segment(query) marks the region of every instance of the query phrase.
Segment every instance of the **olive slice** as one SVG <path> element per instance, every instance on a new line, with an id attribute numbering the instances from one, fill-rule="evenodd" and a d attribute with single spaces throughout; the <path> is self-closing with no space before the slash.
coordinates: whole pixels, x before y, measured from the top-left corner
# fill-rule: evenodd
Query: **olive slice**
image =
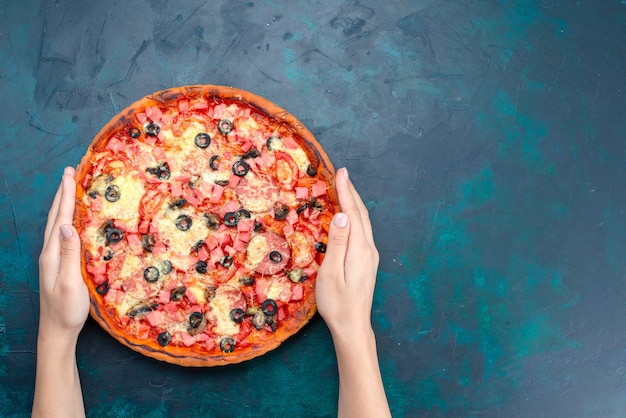
<path id="1" fill-rule="evenodd" d="M 220 224 L 220 219 L 218 215 L 209 213 L 205 213 L 207 214 L 204 214 L 205 220 L 206 218 L 207 227 L 212 230 L 216 230 L 219 228 Z"/>
<path id="2" fill-rule="evenodd" d="M 202 132 L 202 133 L 197 134 L 194 140 L 195 145 L 199 147 L 200 148 L 206 148 L 210 145 L 211 141 L 211 140 L 210 136 L 206 133 Z"/>
<path id="3" fill-rule="evenodd" d="M 169 166 L 167 162 L 165 162 L 156 167 L 150 167 L 145 170 L 150 174 L 154 175 L 160 180 L 167 180 L 169 179 L 171 174 Z"/>
<path id="4" fill-rule="evenodd" d="M 159 278 L 160 274 L 159 270 L 155 267 L 153 266 L 149 266 L 151 267 L 148 267 L 144 270 L 143 275 L 144 278 L 147 282 L 152 283 L 156 282 Z"/>
<path id="5" fill-rule="evenodd" d="M 153 136 L 153 137 L 157 136 L 160 130 L 160 126 L 158 124 L 152 123 L 147 123 L 144 127 L 144 129 L 145 133 L 149 136 Z"/>
<path id="6" fill-rule="evenodd" d="M 225 353 L 229 353 L 235 350 L 235 341 L 233 338 L 229 337 L 224 337 L 220 342 L 220 346 L 221 350 Z"/>
<path id="7" fill-rule="evenodd" d="M 107 294 L 109 289 L 109 284 L 108 282 L 104 282 L 100 284 L 95 288 L 97 294 L 103 295 Z"/>
<path id="8" fill-rule="evenodd" d="M 313 210 L 317 210 L 319 211 L 323 210 L 323 206 L 322 202 L 315 198 L 312 198 L 309 207 L 313 209 Z"/>
<path id="9" fill-rule="evenodd" d="M 214 155 L 210 158 L 209 163 L 209 167 L 213 170 L 215 171 L 218 170 L 217 160 L 220 158 L 218 155 Z"/>
<path id="10" fill-rule="evenodd" d="M 186 291 L 186 287 L 184 286 L 178 286 L 172 290 L 170 296 L 170 300 L 174 301 L 178 301 L 182 300 Z"/>
<path id="11" fill-rule="evenodd" d="M 111 185 L 106 188 L 105 193 L 105 197 L 107 201 L 111 202 L 115 202 L 119 200 L 121 196 L 119 187 L 116 185 Z"/>
<path id="12" fill-rule="evenodd" d="M 315 249 L 320 253 L 325 253 L 327 248 L 327 246 L 325 243 L 321 242 L 316 242 L 315 245 Z"/>
<path id="13" fill-rule="evenodd" d="M 240 283 L 245 286 L 249 286 L 253 285 L 255 281 L 253 277 L 247 276 L 245 276 L 239 279 Z"/>
<path id="14" fill-rule="evenodd" d="M 201 324 L 203 320 L 203 316 L 201 312 L 200 312 L 194 311 L 196 312 L 191 313 L 189 317 L 189 321 L 191 328 L 195 329 L 199 327 Z"/>
<path id="15" fill-rule="evenodd" d="M 175 221 L 176 226 L 179 230 L 184 231 L 189 230 L 192 225 L 192 220 L 189 216 L 185 215 L 179 215 Z"/>
<path id="16" fill-rule="evenodd" d="M 308 277 L 301 268 L 297 268 L 287 272 L 287 275 L 288 279 L 295 283 L 299 283 L 307 279 Z"/>
<path id="17" fill-rule="evenodd" d="M 255 148 L 250 148 L 248 151 L 241 156 L 242 159 L 255 158 L 259 157 L 262 154 Z"/>
<path id="18" fill-rule="evenodd" d="M 159 271 L 162 272 L 160 273 L 165 275 L 169 274 L 172 270 L 172 263 L 168 260 L 164 260 L 159 263 Z"/>
<path id="19" fill-rule="evenodd" d="M 297 207 L 296 213 L 299 214 L 303 212 L 304 211 L 309 208 L 309 204 L 310 203 L 306 202 L 298 208 Z"/>
<path id="20" fill-rule="evenodd" d="M 316 175 L 317 175 L 317 167 L 312 164 L 309 164 L 306 171 L 307 175 L 311 176 L 312 177 Z"/>
<path id="21" fill-rule="evenodd" d="M 236 175 L 240 177 L 241 177 L 245 176 L 248 172 L 250 167 L 249 166 L 246 162 L 242 160 L 238 160 L 233 164 L 232 168 L 232 172 Z"/>
<path id="22" fill-rule="evenodd" d="M 254 232 L 259 232 L 262 228 L 263 226 L 259 221 L 255 219 L 253 229 Z"/>
<path id="23" fill-rule="evenodd" d="M 249 219 L 251 218 L 251 213 L 247 210 L 242 208 L 237 211 L 237 215 L 241 218 L 243 217 Z"/>
<path id="24" fill-rule="evenodd" d="M 274 150 L 278 148 L 282 142 L 278 137 L 273 136 L 269 138 L 268 138 L 266 142 L 266 146 L 270 151 Z"/>
<path id="25" fill-rule="evenodd" d="M 270 316 L 272 316 L 276 314 L 278 309 L 276 302 L 272 299 L 267 299 L 261 304 L 261 309 L 265 315 Z"/>
<path id="26" fill-rule="evenodd" d="M 157 338 L 158 343 L 162 346 L 164 347 L 168 345 L 170 343 L 171 339 L 171 335 L 169 332 L 165 331 L 165 332 L 160 333 Z"/>
<path id="27" fill-rule="evenodd" d="M 235 308 L 230 311 L 230 317 L 235 323 L 239 323 L 243 321 L 244 320 L 245 312 L 243 309 L 237 308 Z"/>
<path id="28" fill-rule="evenodd" d="M 239 214 L 236 212 L 228 212 L 224 215 L 223 219 L 223 223 L 227 226 L 235 226 L 238 224 L 239 220 Z"/>
<path id="29" fill-rule="evenodd" d="M 123 238 L 123 233 L 122 231 L 118 229 L 113 227 L 108 227 L 110 228 L 107 228 L 105 233 L 106 239 L 109 243 L 115 243 L 120 242 Z"/>
<path id="30" fill-rule="evenodd" d="M 287 214 L 288 216 L 289 209 L 286 205 L 281 203 L 277 203 L 277 204 L 274 208 L 274 215 L 275 219 L 281 220 L 286 218 Z"/>
<path id="31" fill-rule="evenodd" d="M 172 201 L 169 205 L 170 208 L 172 209 L 176 208 L 179 209 L 181 208 L 187 204 L 187 200 L 183 198 L 179 198 Z"/>
<path id="32" fill-rule="evenodd" d="M 207 299 L 211 299 L 215 298 L 216 294 L 216 290 L 217 290 L 215 286 L 209 286 L 206 290 L 205 294 Z"/>
<path id="33" fill-rule="evenodd" d="M 221 258 L 220 263 L 223 267 L 228 268 L 230 268 L 233 264 L 233 257 L 228 255 L 226 255 Z"/>
<path id="34" fill-rule="evenodd" d="M 143 234 L 141 238 L 142 244 L 143 249 L 147 252 L 152 252 L 153 248 L 156 243 L 156 239 L 154 235 L 152 234 Z"/>
<path id="35" fill-rule="evenodd" d="M 196 263 L 195 268 L 196 271 L 201 274 L 206 274 L 208 270 L 208 266 L 206 262 L 202 260 L 201 260 Z"/>
<path id="36" fill-rule="evenodd" d="M 135 139 L 139 137 L 141 133 L 139 129 L 135 127 L 133 127 L 129 129 L 129 134 L 131 137 L 131 138 Z"/>
<path id="37" fill-rule="evenodd" d="M 231 121 L 227 119 L 223 119 L 219 122 L 218 126 L 218 129 L 221 133 L 225 135 L 229 133 L 233 130 L 233 125 Z"/>
<path id="38" fill-rule="evenodd" d="M 107 248 L 107 253 L 103 256 L 103 260 L 106 261 L 108 261 L 112 259 L 114 255 L 114 252 L 109 248 L 108 250 Z"/>
<path id="39" fill-rule="evenodd" d="M 275 263 L 279 263 L 282 261 L 282 257 L 283 258 L 281 253 L 277 251 L 271 251 L 269 254 L 269 260 Z"/>
<path id="40" fill-rule="evenodd" d="M 229 184 L 229 180 L 218 180 L 220 179 L 216 180 L 215 179 L 214 183 L 220 186 L 224 187 L 228 185 Z"/>
<path id="41" fill-rule="evenodd" d="M 147 314 L 155 309 L 158 305 L 154 304 L 143 303 L 135 306 L 132 308 L 127 312 L 127 316 L 131 317 L 132 318 L 139 317 L 143 317 Z"/>

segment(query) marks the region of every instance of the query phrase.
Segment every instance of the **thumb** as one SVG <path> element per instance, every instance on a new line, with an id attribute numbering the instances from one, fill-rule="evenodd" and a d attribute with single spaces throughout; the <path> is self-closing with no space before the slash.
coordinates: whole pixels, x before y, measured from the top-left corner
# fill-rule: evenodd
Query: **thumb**
<path id="1" fill-rule="evenodd" d="M 337 269 L 343 271 L 349 236 L 350 228 L 348 216 L 341 212 L 334 215 L 329 230 L 327 248 L 323 263 L 325 265 L 332 270 Z"/>
<path id="2" fill-rule="evenodd" d="M 71 275 L 76 274 L 80 275 L 80 241 L 76 229 L 69 225 L 60 225 L 61 242 L 60 255 L 61 253 L 60 269 L 61 277 L 71 277 Z"/>

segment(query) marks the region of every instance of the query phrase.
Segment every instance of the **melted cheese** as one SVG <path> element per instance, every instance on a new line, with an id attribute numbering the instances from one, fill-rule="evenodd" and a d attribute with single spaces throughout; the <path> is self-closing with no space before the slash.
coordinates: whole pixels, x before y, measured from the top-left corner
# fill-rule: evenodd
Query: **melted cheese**
<path id="1" fill-rule="evenodd" d="M 218 288 L 215 297 L 211 299 L 209 304 L 210 308 L 209 318 L 215 323 L 215 332 L 220 336 L 233 336 L 238 334 L 240 326 L 230 318 L 230 313 L 233 308 L 233 302 L 226 292 L 222 291 L 223 288 Z"/>
<path id="2" fill-rule="evenodd" d="M 305 172 L 310 164 L 310 161 L 305 151 L 300 147 L 294 149 L 285 147 L 282 141 L 275 141 L 272 145 L 272 149 L 282 151 L 288 154 L 294 161 L 300 170 L 301 171 Z"/>
<path id="3" fill-rule="evenodd" d="M 277 301 L 287 302 L 291 299 L 291 287 L 290 283 L 285 280 L 276 279 L 270 283 L 266 294 L 268 299 L 279 300 Z"/>
<path id="4" fill-rule="evenodd" d="M 270 248 L 268 243 L 266 237 L 262 235 L 255 235 L 250 241 L 248 245 L 247 251 L 246 266 L 247 267 L 253 270 L 257 265 L 259 265 L 266 255 L 270 252 Z"/>
<path id="5" fill-rule="evenodd" d="M 179 210 L 169 208 L 169 202 L 166 201 L 160 214 L 155 220 L 157 223 L 160 239 L 167 243 L 169 251 L 179 254 L 189 254 L 191 249 L 198 241 L 206 239 L 210 232 L 202 215 L 190 207 L 184 207 Z M 191 227 L 187 230 L 180 230 L 176 225 L 176 219 L 181 215 L 186 215 L 190 217 L 192 221 Z M 176 260 L 179 265 L 184 260 Z"/>
<path id="6" fill-rule="evenodd" d="M 137 220 L 139 212 L 139 206 L 141 199 L 145 192 L 142 180 L 130 174 L 126 174 L 114 178 L 109 184 L 119 187 L 119 201 L 111 202 L 104 198 L 102 200 L 102 209 L 101 216 L 107 219 L 119 219 L 127 222 Z M 107 186 L 102 186 L 103 190 L 100 194 L 104 195 Z"/>

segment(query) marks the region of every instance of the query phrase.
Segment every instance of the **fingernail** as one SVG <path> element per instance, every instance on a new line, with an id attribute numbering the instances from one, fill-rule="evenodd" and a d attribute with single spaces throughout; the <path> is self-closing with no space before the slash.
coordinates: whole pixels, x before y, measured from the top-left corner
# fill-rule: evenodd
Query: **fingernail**
<path id="1" fill-rule="evenodd" d="M 344 174 L 346 179 L 349 179 L 349 175 L 348 171 L 346 167 L 343 168 Z"/>
<path id="2" fill-rule="evenodd" d="M 348 216 L 343 213 L 338 213 L 334 216 L 333 221 L 334 225 L 341 228 L 346 227 L 348 223 Z"/>
<path id="3" fill-rule="evenodd" d="M 61 235 L 64 239 L 68 239 L 72 237 L 73 233 L 71 228 L 67 225 L 61 225 L 60 227 L 60 231 Z"/>

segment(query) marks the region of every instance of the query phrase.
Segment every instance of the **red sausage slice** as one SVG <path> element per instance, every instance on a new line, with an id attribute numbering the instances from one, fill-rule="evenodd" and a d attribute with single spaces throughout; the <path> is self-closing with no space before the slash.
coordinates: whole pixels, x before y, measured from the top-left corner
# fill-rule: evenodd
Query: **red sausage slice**
<path id="1" fill-rule="evenodd" d="M 265 232 L 254 236 L 250 241 L 247 250 L 247 261 L 248 267 L 261 274 L 270 275 L 278 273 L 285 269 L 290 259 L 291 255 L 289 246 L 285 238 L 273 232 Z"/>

